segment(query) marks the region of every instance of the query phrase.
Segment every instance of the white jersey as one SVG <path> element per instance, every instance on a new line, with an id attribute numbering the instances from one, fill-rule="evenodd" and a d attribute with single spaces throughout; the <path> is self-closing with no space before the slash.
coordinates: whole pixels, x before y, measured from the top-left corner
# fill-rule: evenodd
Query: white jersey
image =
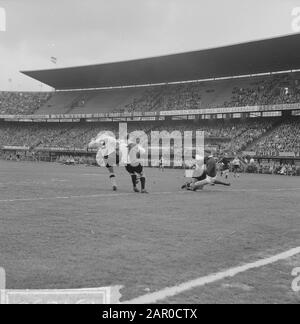
<path id="1" fill-rule="evenodd" d="M 128 154 L 128 164 L 129 164 L 134 167 L 139 165 L 142 161 L 141 160 L 141 156 L 146 153 L 146 150 L 140 145 L 129 145 Z"/>
<path id="2" fill-rule="evenodd" d="M 197 178 L 202 176 L 205 171 L 206 168 L 204 163 L 204 159 L 200 157 L 197 156 L 195 160 L 194 161 L 194 168 L 193 177 Z"/>
<path id="3" fill-rule="evenodd" d="M 89 145 L 90 146 L 96 147 L 103 157 L 108 156 L 116 151 L 117 141 L 116 139 L 110 136 L 104 134 L 99 136 L 95 139 L 93 139 Z"/>
<path id="4" fill-rule="evenodd" d="M 233 165 L 236 166 L 240 166 L 240 160 L 237 158 L 233 160 Z"/>
<path id="5" fill-rule="evenodd" d="M 103 134 L 92 140 L 89 145 L 91 147 L 97 148 L 98 150 L 96 158 L 97 163 L 101 166 L 105 164 L 103 159 L 108 157 L 116 152 L 117 140 L 113 137 L 109 136 L 105 134 Z"/>

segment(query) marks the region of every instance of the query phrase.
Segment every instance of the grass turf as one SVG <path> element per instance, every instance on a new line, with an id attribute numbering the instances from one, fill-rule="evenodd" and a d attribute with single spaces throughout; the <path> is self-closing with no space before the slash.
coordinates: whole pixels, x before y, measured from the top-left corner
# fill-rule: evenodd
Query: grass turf
<path id="1" fill-rule="evenodd" d="M 7 287 L 11 289 L 81 288 L 123 285 L 123 301 L 154 291 L 285 251 L 300 245 L 299 193 L 300 189 L 299 178 L 256 175 L 244 175 L 239 179 L 230 178 L 233 187 L 207 187 L 201 192 L 181 192 L 180 187 L 184 180 L 182 171 L 168 170 L 161 172 L 156 169 L 146 169 L 149 195 L 144 195 L 132 193 L 130 176 L 122 169 L 116 169 L 120 190 L 116 193 L 112 193 L 106 169 L 79 166 L 71 167 L 45 163 L 17 163 L 0 161 L 0 266 L 7 270 Z M 291 291 L 292 269 L 300 264 L 300 259 L 295 259 L 239 275 L 235 278 L 197 289 L 165 301 L 180 303 L 214 302 L 218 303 L 257 302 L 299 302 L 299 295 Z M 275 284 L 280 284 L 280 293 L 274 294 Z M 278 266 L 279 272 L 272 270 Z"/>

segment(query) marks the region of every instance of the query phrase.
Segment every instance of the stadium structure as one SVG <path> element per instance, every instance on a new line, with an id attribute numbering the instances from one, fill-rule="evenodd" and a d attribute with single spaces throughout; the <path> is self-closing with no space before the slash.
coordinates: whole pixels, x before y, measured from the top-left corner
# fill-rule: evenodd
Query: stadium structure
<path id="1" fill-rule="evenodd" d="M 149 134 L 152 130 L 185 131 L 204 130 L 206 144 L 219 152 L 227 152 L 231 155 L 237 154 L 248 158 L 253 157 L 260 163 L 276 162 L 280 164 L 289 163 L 296 167 L 300 168 L 300 33 L 286 36 L 198 51 L 129 61 L 69 68 L 21 72 L 27 76 L 53 87 L 56 91 L 45 93 L 0 92 L 0 143 L 3 157 L 7 159 L 36 159 L 50 161 L 56 161 L 67 155 L 75 157 L 79 160 L 93 159 L 95 153 L 87 150 L 86 145 L 90 139 L 103 130 L 117 130 L 119 123 L 127 122 L 129 131 L 142 130 Z M 170 155 L 170 166 L 175 164 Z"/>

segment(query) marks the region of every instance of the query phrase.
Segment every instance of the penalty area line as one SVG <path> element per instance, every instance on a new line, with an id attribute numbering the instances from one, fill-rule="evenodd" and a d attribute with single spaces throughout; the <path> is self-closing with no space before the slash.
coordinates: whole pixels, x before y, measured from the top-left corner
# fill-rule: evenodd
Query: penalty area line
<path id="1" fill-rule="evenodd" d="M 239 274 L 255 269 L 270 265 L 279 261 L 285 260 L 294 256 L 300 254 L 300 246 L 295 248 L 287 251 L 273 256 L 268 258 L 262 259 L 255 262 L 236 267 L 220 272 L 203 277 L 190 281 L 181 284 L 173 287 L 166 288 L 162 290 L 152 293 L 144 295 L 128 301 L 123 302 L 123 304 L 150 304 L 162 301 L 168 298 L 173 297 L 187 291 L 223 280 L 227 278 L 231 278 Z"/>

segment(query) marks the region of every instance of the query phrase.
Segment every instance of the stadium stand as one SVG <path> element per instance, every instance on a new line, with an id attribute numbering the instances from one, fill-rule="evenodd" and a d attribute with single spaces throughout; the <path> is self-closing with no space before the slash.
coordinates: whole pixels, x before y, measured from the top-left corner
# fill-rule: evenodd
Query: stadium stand
<path id="1" fill-rule="evenodd" d="M 45 143 L 45 145 L 52 142 L 53 138 L 58 138 L 67 132 L 71 129 L 71 125 L 49 124 L 29 124 L 19 123 L 2 123 L 0 127 L 0 145 L 13 146 L 25 146 L 29 147 L 31 146 L 38 145 L 41 143 Z"/>
<path id="2" fill-rule="evenodd" d="M 265 162 L 263 163 L 258 164 L 257 168 L 257 172 L 263 174 L 286 175 L 284 176 L 295 176 L 300 175 L 300 167 L 290 163 L 270 162 Z"/>
<path id="3" fill-rule="evenodd" d="M 269 135 L 263 138 L 255 144 L 252 148 L 253 151 L 257 152 L 258 155 L 267 156 L 273 156 L 281 152 L 300 152 L 300 123 L 299 118 L 297 119 L 288 121 L 283 123 L 272 131 Z"/>
<path id="4" fill-rule="evenodd" d="M 296 103 L 300 101 L 300 79 L 299 74 L 285 74 L 281 75 L 274 75 L 274 76 L 253 81 L 250 85 L 244 86 L 235 87 L 232 93 L 231 101 L 224 103 L 224 106 L 229 107 L 249 106 L 262 105 L 283 104 Z"/>
<path id="5" fill-rule="evenodd" d="M 76 92 L 59 92 L 55 93 L 47 105 L 36 111 L 37 114 L 58 113 L 63 113 L 80 114 L 85 113 L 89 114 L 107 112 L 161 111 L 176 110 L 188 110 L 206 108 L 235 107 L 291 103 L 295 103 L 300 101 L 300 74 L 285 74 L 266 77 L 259 77 L 240 79 L 235 79 L 188 83 L 143 87 L 139 87 L 116 89 L 95 90 Z"/>
<path id="6" fill-rule="evenodd" d="M 282 74 L 249 78 L 241 78 L 222 80 L 142 87 L 135 87 L 95 90 L 69 91 L 49 93 L 0 92 L 0 114 L 18 114 L 22 115 L 31 114 L 43 115 L 58 114 L 91 114 L 107 112 L 132 112 L 180 110 L 188 110 L 205 108 L 234 107 L 295 103 L 300 102 L 300 73 Z"/>
<path id="7" fill-rule="evenodd" d="M 4 145 L 32 147 L 54 148 L 85 149 L 88 142 L 99 133 L 105 131 L 110 131 L 117 135 L 119 126 L 118 123 L 82 123 L 78 124 L 64 123 L 59 124 L 55 123 L 34 123 L 30 124 L 24 123 L 2 123 L 0 126 L 0 145 Z M 223 150 L 234 152 L 241 151 L 271 128 L 273 124 L 271 120 L 257 121 L 249 120 L 244 122 L 230 121 L 224 122 L 220 121 L 212 122 L 203 122 L 193 123 L 189 122 L 157 123 L 146 122 L 142 124 L 138 123 L 128 124 L 128 132 L 131 132 L 140 130 L 149 135 L 151 131 L 166 131 L 168 132 L 179 131 L 183 134 L 184 131 L 192 131 L 201 130 L 205 132 L 205 136 L 207 140 L 214 139 L 219 146 Z"/>
<path id="8" fill-rule="evenodd" d="M 299 130 L 298 105 L 287 105 L 300 103 L 300 87 L 299 34 L 295 34 L 269 39 L 185 53 L 120 62 L 49 70 L 23 71 L 22 73 L 57 90 L 50 93 L 0 92 L 0 146 L 24 146 L 32 148 L 69 148 L 84 149 L 88 141 L 102 130 L 117 130 L 118 121 L 129 121 L 129 130 L 159 131 L 166 130 L 170 132 L 174 130 L 184 131 L 204 130 L 207 140 L 223 151 L 234 152 L 248 151 L 255 154 L 270 156 L 278 155 L 282 152 L 295 152 L 294 157 L 299 158 Z M 79 116 L 62 118 L 56 115 L 96 114 L 99 113 L 116 113 L 109 116 Z M 210 113 L 198 111 L 199 116 L 189 110 L 223 108 Z M 14 115 L 37 115 L 31 118 L 2 117 L 9 114 Z M 51 122 L 46 122 L 48 115 L 54 115 L 49 118 Z M 226 107 L 235 108 L 226 111 Z M 122 112 L 131 113 L 122 116 Z M 140 119 L 144 122 L 132 122 Z M 30 123 L 36 118 L 37 123 Z"/>
<path id="9" fill-rule="evenodd" d="M 23 92 L 0 92 L 0 114 L 23 115 L 32 114 L 36 112 L 40 107 L 44 106 L 46 102 L 50 99 L 52 93 L 39 92 L 41 93 Z"/>

